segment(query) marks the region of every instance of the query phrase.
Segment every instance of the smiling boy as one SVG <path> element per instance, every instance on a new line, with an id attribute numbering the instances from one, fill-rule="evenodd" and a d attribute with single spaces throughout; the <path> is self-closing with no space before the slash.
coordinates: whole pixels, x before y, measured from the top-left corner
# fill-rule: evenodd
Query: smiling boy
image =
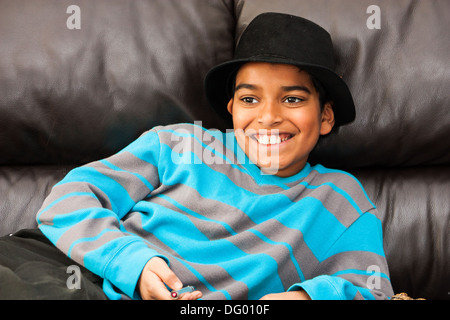
<path id="1" fill-rule="evenodd" d="M 310 21 L 290 15 L 269 13 L 259 16 L 248 26 L 239 43 L 234 59 L 211 69 L 205 80 L 207 96 L 213 107 L 224 116 L 231 115 L 234 130 L 226 133 L 185 124 L 152 128 L 116 155 L 75 169 L 53 188 L 37 216 L 40 231 L 60 250 L 103 280 L 103 290 L 109 299 L 173 299 L 170 292 L 189 285 L 198 289 L 181 295 L 182 299 L 384 299 L 393 294 L 383 249 L 382 228 L 376 209 L 357 180 L 343 171 L 328 169 L 320 165 L 311 166 L 307 161 L 320 136 L 329 134 L 334 127 L 354 120 L 354 107 L 350 92 L 341 78 L 334 73 L 331 39 L 326 31 Z M 202 162 L 206 151 L 224 161 Z M 176 162 L 177 157 L 189 160 Z"/>

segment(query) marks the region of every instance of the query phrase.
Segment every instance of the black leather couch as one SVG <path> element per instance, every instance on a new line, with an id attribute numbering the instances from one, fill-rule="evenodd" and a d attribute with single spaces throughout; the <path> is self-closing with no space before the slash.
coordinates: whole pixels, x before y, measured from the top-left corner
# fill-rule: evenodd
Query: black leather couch
<path id="1" fill-rule="evenodd" d="M 229 126 L 207 105 L 203 89 L 203 78 L 210 67 L 230 58 L 239 35 L 251 19 L 261 12 L 272 11 L 296 14 L 315 21 L 329 31 L 334 39 L 338 71 L 351 87 L 357 107 L 356 121 L 321 141 L 310 161 L 351 171 L 359 178 L 382 215 L 386 250 L 394 291 L 428 299 L 450 299 L 450 93 L 450 2 L 446 0 L 250 0 L 246 1 L 208 0 L 0 0 L 0 236 L 12 233 L 20 229 L 36 227 L 35 215 L 52 186 L 72 168 L 117 152 L 146 130 L 156 125 L 201 120 L 204 126 L 225 129 Z"/>

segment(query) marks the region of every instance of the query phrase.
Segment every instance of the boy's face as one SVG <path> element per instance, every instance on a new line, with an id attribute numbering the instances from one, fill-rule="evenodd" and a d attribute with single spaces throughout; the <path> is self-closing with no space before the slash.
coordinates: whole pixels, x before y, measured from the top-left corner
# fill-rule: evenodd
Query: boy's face
<path id="1" fill-rule="evenodd" d="M 239 145 L 245 152 L 252 162 L 258 165 L 263 172 L 284 177 L 291 176 L 302 170 L 306 163 L 309 155 L 318 141 L 320 135 L 329 134 L 334 124 L 334 114 L 330 103 L 325 104 L 323 111 L 320 110 L 319 97 L 308 73 L 294 66 L 290 65 L 257 62 L 244 64 L 237 73 L 235 84 L 235 92 L 227 107 L 232 116 L 236 139 Z"/>

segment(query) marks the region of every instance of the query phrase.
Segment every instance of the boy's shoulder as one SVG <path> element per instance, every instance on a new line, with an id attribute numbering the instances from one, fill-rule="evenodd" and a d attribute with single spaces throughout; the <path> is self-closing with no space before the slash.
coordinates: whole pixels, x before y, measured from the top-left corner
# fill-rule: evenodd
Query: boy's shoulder
<path id="1" fill-rule="evenodd" d="M 307 178 L 309 184 L 316 186 L 322 186 L 328 188 L 349 202 L 360 211 L 360 214 L 377 208 L 371 200 L 361 182 L 352 174 L 346 171 L 338 169 L 331 169 L 319 164 L 317 164 L 311 167 L 310 173 Z"/>
<path id="2" fill-rule="evenodd" d="M 348 185 L 349 186 L 353 186 L 356 184 L 362 187 L 360 182 L 354 175 L 347 171 L 340 169 L 335 169 L 324 166 L 320 164 L 311 165 L 310 172 L 314 178 L 326 180 L 337 183 L 343 186 Z"/>

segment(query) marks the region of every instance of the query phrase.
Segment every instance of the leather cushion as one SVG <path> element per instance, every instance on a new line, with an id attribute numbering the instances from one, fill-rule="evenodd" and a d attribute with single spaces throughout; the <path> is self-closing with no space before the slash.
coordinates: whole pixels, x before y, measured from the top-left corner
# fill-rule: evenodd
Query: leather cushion
<path id="1" fill-rule="evenodd" d="M 180 1 L 156 0 L 149 1 L 85 0 L 75 1 L 80 9 L 80 29 L 67 29 L 66 22 L 74 13 L 66 13 L 67 7 L 74 3 L 58 0 L 0 1 L 0 32 L 1 36 L 0 59 L 0 164 L 42 164 L 83 163 L 105 157 L 120 150 L 143 132 L 156 125 L 198 120 L 202 120 L 205 126 L 220 127 L 223 123 L 207 104 L 203 88 L 203 78 L 209 68 L 230 58 L 233 50 L 234 24 L 231 6 L 225 1 L 184 0 Z"/>

